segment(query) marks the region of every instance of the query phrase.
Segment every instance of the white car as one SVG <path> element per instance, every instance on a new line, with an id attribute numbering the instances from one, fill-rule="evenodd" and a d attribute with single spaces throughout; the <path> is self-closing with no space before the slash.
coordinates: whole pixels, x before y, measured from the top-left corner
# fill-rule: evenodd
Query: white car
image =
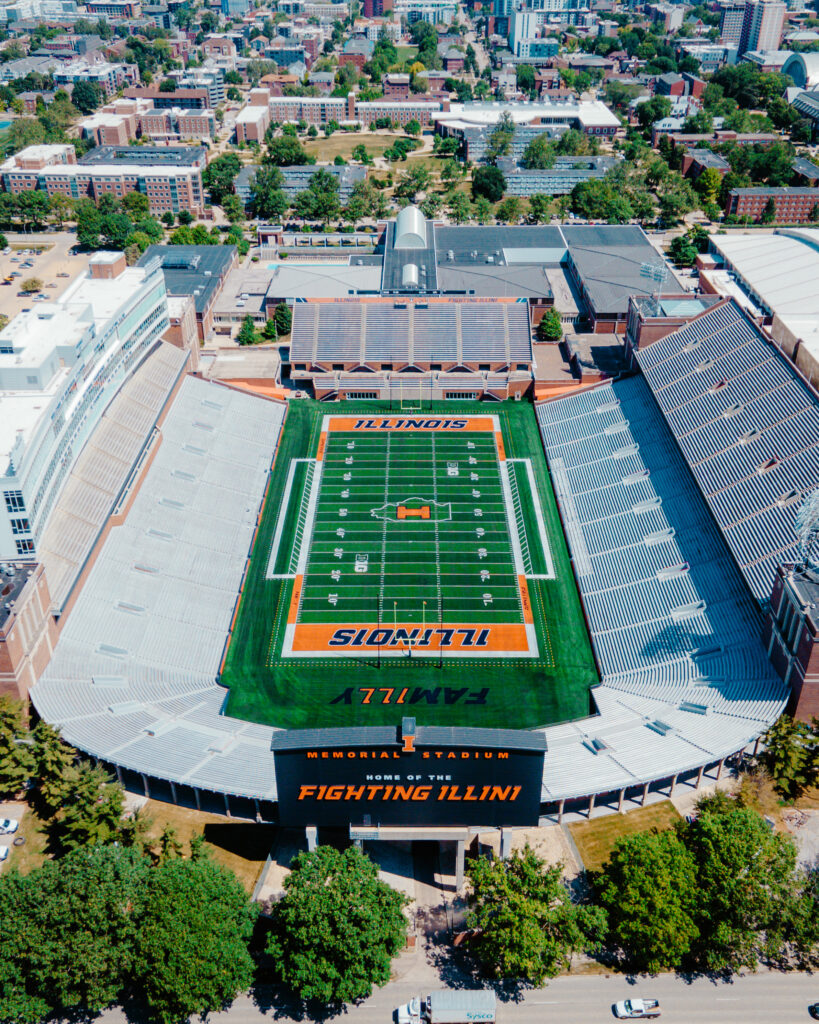
<path id="1" fill-rule="evenodd" d="M 14 819 L 0 819 L 0 834 L 12 834 L 17 831 L 19 824 L 18 820 Z"/>
<path id="2" fill-rule="evenodd" d="M 654 999 L 629 999 L 618 1002 L 614 1005 L 614 1015 L 620 1019 L 648 1019 L 660 1017 L 660 1010 L 659 1001 Z"/>
<path id="3" fill-rule="evenodd" d="M 4 861 L 8 858 L 10 850 L 9 846 L 0 847 L 0 862 Z"/>

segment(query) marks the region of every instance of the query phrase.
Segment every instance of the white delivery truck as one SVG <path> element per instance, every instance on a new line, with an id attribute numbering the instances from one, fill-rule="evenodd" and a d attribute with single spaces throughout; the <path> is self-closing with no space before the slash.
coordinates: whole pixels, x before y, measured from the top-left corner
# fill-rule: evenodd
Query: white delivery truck
<path id="1" fill-rule="evenodd" d="M 459 990 L 445 990 L 431 993 L 423 997 L 415 997 L 408 1003 L 398 1008 L 396 1012 L 397 1024 L 494 1024 L 496 1017 L 496 1001 L 495 992 L 488 990 L 473 991 Z"/>

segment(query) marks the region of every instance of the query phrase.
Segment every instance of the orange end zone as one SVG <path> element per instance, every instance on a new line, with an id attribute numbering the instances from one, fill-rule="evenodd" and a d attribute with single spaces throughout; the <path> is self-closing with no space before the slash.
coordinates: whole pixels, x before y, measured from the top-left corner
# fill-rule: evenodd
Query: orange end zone
<path id="1" fill-rule="evenodd" d="M 529 654 L 529 646 L 525 626 L 521 623 L 494 623 L 485 625 L 450 623 L 423 628 L 416 623 L 388 624 L 314 624 L 296 623 L 291 650 L 295 653 L 314 652 L 320 655 L 330 655 L 382 650 L 406 651 L 408 647 L 407 640 L 412 641 L 413 652 L 436 656 L 440 653 L 481 654 L 496 651 Z M 297 577 L 294 594 L 301 584 L 301 577 Z M 297 606 L 291 602 L 291 616 Z"/>
<path id="2" fill-rule="evenodd" d="M 430 506 L 425 506 L 415 509 L 411 509 L 399 504 L 397 508 L 397 518 L 400 520 L 411 517 L 415 517 L 429 520 L 430 516 Z"/>
<path id="3" fill-rule="evenodd" d="M 300 574 L 295 577 L 287 619 L 288 624 L 293 624 L 296 622 L 303 585 L 303 575 Z"/>
<path id="4" fill-rule="evenodd" d="M 316 461 L 321 462 L 323 458 L 326 447 L 327 437 L 327 433 L 323 430 L 320 435 L 319 440 L 316 458 Z"/>
<path id="5" fill-rule="evenodd" d="M 531 604 L 526 577 L 523 575 L 518 575 L 518 580 L 521 602 L 523 610 L 525 623 L 533 624 L 533 618 Z"/>
<path id="6" fill-rule="evenodd" d="M 494 436 L 495 436 L 496 443 L 498 454 L 499 461 L 505 461 L 506 459 L 505 451 L 502 434 L 501 432 L 497 431 Z"/>

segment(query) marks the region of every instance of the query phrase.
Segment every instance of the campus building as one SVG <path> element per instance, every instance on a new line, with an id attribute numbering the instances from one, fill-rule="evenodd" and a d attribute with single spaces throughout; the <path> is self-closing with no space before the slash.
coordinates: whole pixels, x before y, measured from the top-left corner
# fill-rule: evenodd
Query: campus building
<path id="1" fill-rule="evenodd" d="M 49 195 L 62 194 L 74 199 L 86 197 L 97 200 L 104 194 L 111 194 L 119 198 L 133 191 L 141 192 L 149 198 L 151 213 L 186 210 L 195 215 L 200 214 L 205 204 L 201 173 L 205 165 L 205 149 L 198 147 L 162 148 L 123 146 L 98 146 L 77 161 L 73 145 L 54 144 L 28 147 L 0 164 L 0 172 L 4 190 L 15 194 L 32 190 L 41 190 Z"/>
<path id="2" fill-rule="evenodd" d="M 759 222 L 769 205 L 773 203 L 774 212 L 773 221 L 779 223 L 806 223 L 819 221 L 819 188 L 777 187 L 763 187 L 733 188 L 728 197 L 725 210 L 726 215 L 749 218 L 754 222 Z"/>

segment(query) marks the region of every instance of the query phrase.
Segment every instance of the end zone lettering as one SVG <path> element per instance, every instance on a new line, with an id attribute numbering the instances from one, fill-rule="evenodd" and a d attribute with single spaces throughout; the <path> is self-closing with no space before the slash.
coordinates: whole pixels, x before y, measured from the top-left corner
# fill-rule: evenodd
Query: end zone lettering
<path id="1" fill-rule="evenodd" d="M 335 630 L 329 641 L 330 647 L 390 647 L 404 644 L 408 641 L 413 641 L 415 647 L 484 647 L 488 646 L 491 628 L 426 628 L 423 632 L 420 628 L 408 630 L 404 628 L 393 629 L 388 627 L 372 628 L 345 627 Z"/>
<path id="2" fill-rule="evenodd" d="M 360 419 L 355 421 L 354 429 L 361 429 L 370 430 L 374 429 L 397 430 L 403 429 L 416 430 L 423 429 L 462 430 L 468 426 L 468 420 L 464 419 Z"/>

